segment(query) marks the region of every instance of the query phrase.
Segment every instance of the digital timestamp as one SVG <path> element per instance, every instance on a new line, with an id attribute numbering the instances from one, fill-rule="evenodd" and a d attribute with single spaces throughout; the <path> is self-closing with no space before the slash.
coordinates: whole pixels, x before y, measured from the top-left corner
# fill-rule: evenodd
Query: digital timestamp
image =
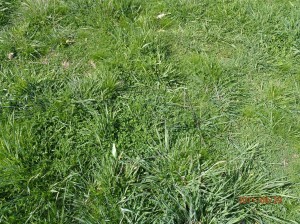
<path id="1" fill-rule="evenodd" d="M 239 197 L 239 203 L 242 204 L 254 203 L 265 204 L 282 204 L 283 200 L 282 201 L 282 197 L 278 196 L 265 196 L 259 197 L 243 196 L 244 197 Z"/>

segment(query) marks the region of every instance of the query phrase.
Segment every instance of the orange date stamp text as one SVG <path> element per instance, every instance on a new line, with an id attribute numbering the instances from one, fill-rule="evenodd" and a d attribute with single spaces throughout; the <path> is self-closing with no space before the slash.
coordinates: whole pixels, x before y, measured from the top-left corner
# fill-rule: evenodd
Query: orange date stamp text
<path id="1" fill-rule="evenodd" d="M 282 197 L 278 196 L 263 196 L 259 197 L 245 196 L 241 196 L 243 197 L 239 197 L 239 203 L 242 204 L 254 203 L 265 204 L 281 204 L 283 200 L 282 201 Z"/>

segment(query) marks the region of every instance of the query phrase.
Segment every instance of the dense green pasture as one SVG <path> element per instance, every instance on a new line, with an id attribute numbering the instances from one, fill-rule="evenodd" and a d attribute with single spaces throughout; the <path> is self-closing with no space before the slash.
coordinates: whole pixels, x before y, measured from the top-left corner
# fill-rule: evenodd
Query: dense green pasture
<path id="1" fill-rule="evenodd" d="M 54 223 L 133 223 L 207 224 L 262 223 L 299 223 L 300 217 L 300 2 L 295 0 L 94 0 L 0 0 L 0 223 Z M 241 197 L 282 197 L 282 203 L 239 203 Z"/>

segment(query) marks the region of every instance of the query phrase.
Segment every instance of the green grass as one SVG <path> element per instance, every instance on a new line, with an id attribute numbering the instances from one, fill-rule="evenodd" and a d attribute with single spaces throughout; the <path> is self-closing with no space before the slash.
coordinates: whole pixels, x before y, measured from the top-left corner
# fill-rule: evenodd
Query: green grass
<path id="1" fill-rule="evenodd" d="M 71 0 L 0 0 L 0 223 L 198 223 L 299 223 L 300 217 L 300 115 L 300 53 L 300 5 L 298 1 L 227 0 L 223 1 L 169 0 L 142 1 L 138 0 L 109 0 L 105 1 Z M 283 204 L 238 203 L 240 196 L 283 196 Z M 116 154 L 112 149 L 116 145 Z"/>

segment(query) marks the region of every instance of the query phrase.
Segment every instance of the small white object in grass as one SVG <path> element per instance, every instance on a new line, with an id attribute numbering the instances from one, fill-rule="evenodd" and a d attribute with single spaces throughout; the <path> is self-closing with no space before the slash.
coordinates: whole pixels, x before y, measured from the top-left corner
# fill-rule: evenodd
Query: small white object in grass
<path id="1" fill-rule="evenodd" d="M 12 60 L 14 57 L 15 56 L 13 52 L 12 52 L 7 55 L 7 56 L 9 60 Z"/>
<path id="2" fill-rule="evenodd" d="M 160 19 L 161 19 L 167 15 L 171 14 L 169 13 L 162 13 L 160 14 L 155 18 Z"/>
<path id="3" fill-rule="evenodd" d="M 117 152 L 116 148 L 115 143 L 113 143 L 112 148 L 112 154 L 114 158 L 117 158 Z"/>

